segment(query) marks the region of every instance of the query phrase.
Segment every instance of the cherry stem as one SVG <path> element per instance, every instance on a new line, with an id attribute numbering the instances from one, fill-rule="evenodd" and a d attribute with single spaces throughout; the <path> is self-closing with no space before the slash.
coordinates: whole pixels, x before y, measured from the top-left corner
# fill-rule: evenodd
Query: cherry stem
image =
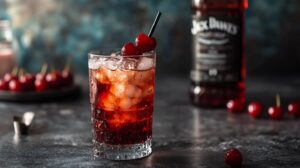
<path id="1" fill-rule="evenodd" d="M 69 56 L 66 64 L 64 68 L 64 71 L 69 71 L 70 69 L 70 67 L 72 60 L 71 56 Z"/>
<path id="2" fill-rule="evenodd" d="M 19 72 L 18 76 L 22 76 L 24 73 L 24 69 L 22 67 Z"/>
<path id="3" fill-rule="evenodd" d="M 156 27 L 161 15 L 161 14 L 160 10 L 157 14 L 155 19 L 153 23 L 149 33 L 148 36 L 151 37 L 156 28 Z"/>
<path id="4" fill-rule="evenodd" d="M 43 75 L 47 72 L 48 66 L 47 64 L 43 64 L 41 71 L 42 76 Z"/>
<path id="5" fill-rule="evenodd" d="M 55 69 L 54 65 L 51 65 L 50 68 L 51 72 L 55 71 Z"/>
<path id="6" fill-rule="evenodd" d="M 18 73 L 18 69 L 20 69 L 16 66 L 15 66 L 12 71 L 12 74 L 15 75 Z"/>
<path id="7" fill-rule="evenodd" d="M 279 107 L 281 106 L 280 97 L 280 95 L 278 94 L 276 94 L 276 106 Z"/>

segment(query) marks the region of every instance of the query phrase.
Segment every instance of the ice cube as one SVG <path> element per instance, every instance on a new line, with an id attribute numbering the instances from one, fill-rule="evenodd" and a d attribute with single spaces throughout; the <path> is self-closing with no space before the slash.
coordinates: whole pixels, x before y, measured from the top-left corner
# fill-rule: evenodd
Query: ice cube
<path id="1" fill-rule="evenodd" d="M 112 71 L 110 72 L 112 72 L 111 76 L 109 76 L 111 82 L 114 83 L 127 83 L 132 79 L 134 78 L 135 72 L 133 71 L 127 71 L 116 69 L 118 70 Z"/>
<path id="2" fill-rule="evenodd" d="M 125 111 L 134 110 L 138 107 L 136 107 L 137 105 L 140 101 L 140 99 L 136 98 L 122 98 L 121 100 L 120 98 L 119 107 L 120 109 Z M 135 116 L 132 116 L 128 119 L 131 119 Z"/>
<path id="3" fill-rule="evenodd" d="M 91 58 L 90 60 L 89 58 L 88 65 L 89 69 L 96 69 L 100 68 L 102 64 L 102 60 L 100 59 L 95 58 Z"/>
<path id="4" fill-rule="evenodd" d="M 104 84 L 109 84 L 109 80 L 107 76 L 108 71 L 107 73 L 104 69 L 105 68 L 101 68 L 97 70 L 94 74 L 95 78 L 99 83 Z"/>
<path id="5" fill-rule="evenodd" d="M 103 65 L 105 67 L 110 70 L 116 70 L 118 67 L 117 61 L 119 60 L 111 58 L 107 60 L 106 60 Z"/>
<path id="6" fill-rule="evenodd" d="M 120 69 L 125 70 L 132 70 L 136 69 L 136 68 L 138 64 L 138 60 L 134 58 L 123 58 L 120 62 Z"/>
<path id="7" fill-rule="evenodd" d="M 106 110 L 112 111 L 117 109 L 117 105 L 116 98 L 113 94 L 109 93 L 103 93 L 99 96 L 98 101 L 99 101 L 98 106 L 100 108 L 102 108 Z"/>
<path id="8" fill-rule="evenodd" d="M 139 62 L 137 68 L 139 70 L 147 70 L 152 68 L 153 66 L 154 68 L 154 62 L 153 58 L 143 57 L 139 60 Z"/>
<path id="9" fill-rule="evenodd" d="M 125 91 L 126 96 L 130 98 L 139 98 L 142 94 L 142 90 L 138 87 L 130 84 L 126 86 Z"/>
<path id="10" fill-rule="evenodd" d="M 130 98 L 124 98 L 120 100 L 119 105 L 119 106 L 121 110 L 125 110 L 125 111 L 130 109 L 132 105 L 131 100 Z"/>
<path id="11" fill-rule="evenodd" d="M 116 96 L 117 97 L 124 97 L 125 91 L 125 87 L 126 87 L 124 83 L 116 83 L 118 82 L 114 83 L 113 84 L 110 88 L 110 92 Z"/>
<path id="12" fill-rule="evenodd" d="M 150 84 L 149 86 L 145 87 L 144 86 L 143 93 L 143 97 L 147 97 L 155 95 L 154 94 L 154 86 Z"/>

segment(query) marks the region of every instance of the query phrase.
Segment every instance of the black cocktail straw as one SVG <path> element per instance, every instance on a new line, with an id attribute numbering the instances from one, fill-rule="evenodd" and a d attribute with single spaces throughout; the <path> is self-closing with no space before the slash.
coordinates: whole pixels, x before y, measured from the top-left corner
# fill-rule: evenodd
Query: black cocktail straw
<path id="1" fill-rule="evenodd" d="M 149 33 L 148 36 L 151 37 L 156 27 L 161 15 L 161 12 L 158 12 L 154 21 L 151 28 Z"/>

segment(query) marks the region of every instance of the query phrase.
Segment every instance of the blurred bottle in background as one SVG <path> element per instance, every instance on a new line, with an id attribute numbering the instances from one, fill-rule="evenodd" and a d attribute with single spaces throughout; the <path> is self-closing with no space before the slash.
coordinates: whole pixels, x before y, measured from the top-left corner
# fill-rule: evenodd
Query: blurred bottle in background
<path id="1" fill-rule="evenodd" d="M 13 35 L 11 26 L 9 21 L 7 20 L 0 20 L 0 77 L 4 77 L 2 76 L 7 72 L 11 72 L 14 66 L 15 62 L 15 53 L 13 45 Z"/>
<path id="2" fill-rule="evenodd" d="M 244 29 L 245 17 L 244 12 L 248 5 L 247 0 L 192 0 L 192 27 L 191 31 L 193 36 L 193 59 L 190 77 L 191 81 L 190 93 L 190 97 L 193 104 L 203 107 L 225 107 L 225 105 L 229 99 L 237 99 L 243 102 L 245 101 L 245 36 Z"/>

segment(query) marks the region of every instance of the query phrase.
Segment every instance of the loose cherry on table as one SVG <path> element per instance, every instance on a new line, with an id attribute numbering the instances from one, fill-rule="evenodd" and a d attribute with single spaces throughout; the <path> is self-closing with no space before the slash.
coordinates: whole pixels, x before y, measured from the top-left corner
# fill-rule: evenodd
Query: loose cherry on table
<path id="1" fill-rule="evenodd" d="M 238 113 L 242 112 L 244 107 L 244 103 L 238 100 L 229 100 L 226 105 L 227 107 L 227 111 L 230 112 L 234 113 Z"/>
<path id="2" fill-rule="evenodd" d="M 242 164 L 243 159 L 242 156 L 241 152 L 237 149 L 233 148 L 229 150 L 225 153 L 224 159 L 227 164 L 232 167 L 240 167 Z"/>
<path id="3" fill-rule="evenodd" d="M 122 48 L 121 53 L 122 51 L 122 55 L 126 56 L 127 55 L 139 55 L 143 53 L 132 43 L 126 43 Z"/>
<path id="4" fill-rule="evenodd" d="M 156 46 L 156 39 L 148 36 L 149 35 L 147 35 L 143 33 L 142 33 L 138 35 L 135 40 L 136 45 L 139 50 L 143 52 L 148 52 L 154 50 Z"/>
<path id="5" fill-rule="evenodd" d="M 270 118 L 274 120 L 280 120 L 283 116 L 283 110 L 280 105 L 280 96 L 278 95 L 276 95 L 276 105 L 274 106 L 269 107 L 268 112 Z"/>
<path id="6" fill-rule="evenodd" d="M 300 117 L 300 103 L 298 102 L 291 102 L 288 106 L 288 114 L 293 117 Z"/>
<path id="7" fill-rule="evenodd" d="M 9 82 L 5 81 L 4 79 L 0 79 L 0 90 L 6 91 L 9 90 Z"/>
<path id="8" fill-rule="evenodd" d="M 263 107 L 261 103 L 257 102 L 251 102 L 248 106 L 248 113 L 251 117 L 255 118 L 259 118 L 262 114 Z"/>

